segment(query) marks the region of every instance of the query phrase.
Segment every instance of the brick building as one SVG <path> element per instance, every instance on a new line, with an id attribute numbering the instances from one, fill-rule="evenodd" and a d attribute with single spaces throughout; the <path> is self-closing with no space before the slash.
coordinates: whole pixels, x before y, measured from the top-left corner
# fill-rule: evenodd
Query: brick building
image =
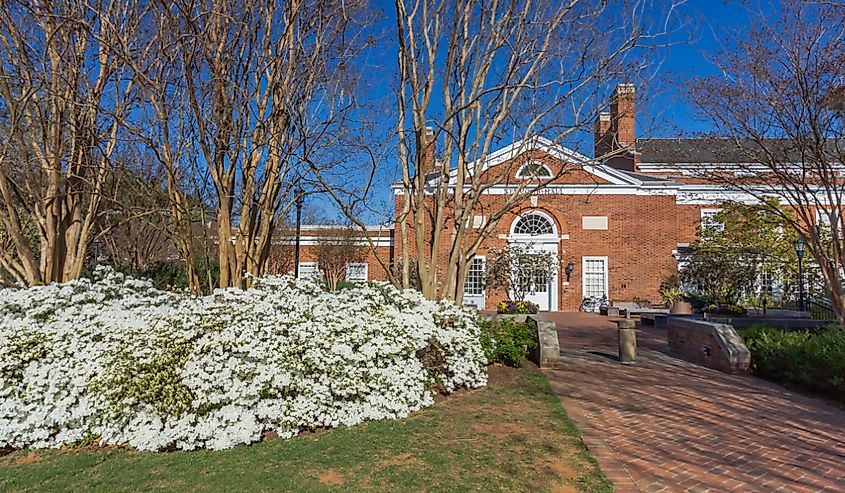
<path id="1" fill-rule="evenodd" d="M 642 299 L 659 302 L 658 288 L 663 278 L 677 270 L 679 253 L 696 239 L 701 220 L 719 211 L 719 204 L 727 200 L 743 199 L 736 192 L 708 183 L 682 171 L 684 162 L 695 167 L 714 162 L 713 144 L 693 139 L 636 139 L 635 90 L 631 84 L 620 84 L 613 93 L 609 112 L 601 114 L 595 125 L 595 156 L 613 155 L 603 160 L 589 157 L 540 137 L 517 142 L 491 153 L 481 167 L 483 173 L 495 173 L 501 168 L 512 174 L 505 181 L 487 189 L 477 216 L 473 218 L 474 227 L 485 223 L 484 209 L 494 209 L 520 181 L 554 178 L 501 220 L 472 261 L 465 289 L 465 302 L 488 309 L 507 297 L 506 293 L 485 289 L 483 273 L 490 249 L 510 244 L 525 244 L 534 249 L 553 252 L 560 258 L 562 267 L 556 275 L 537 286 L 535 294 L 528 297 L 544 310 L 577 310 L 585 296 L 605 296 L 615 301 Z M 377 256 L 395 261 L 401 258 L 394 228 L 374 227 L 379 230 Z M 367 280 L 384 279 L 384 272 L 374 257 L 367 261 Z M 313 227 L 303 238 L 303 268 L 313 270 L 317 266 L 308 263 L 308 244 L 314 240 Z M 394 185 L 396 211 L 401 210 L 403 198 L 401 185 Z M 427 159 L 434 160 L 434 153 L 429 151 Z M 353 266 L 356 273 L 362 268 Z"/>

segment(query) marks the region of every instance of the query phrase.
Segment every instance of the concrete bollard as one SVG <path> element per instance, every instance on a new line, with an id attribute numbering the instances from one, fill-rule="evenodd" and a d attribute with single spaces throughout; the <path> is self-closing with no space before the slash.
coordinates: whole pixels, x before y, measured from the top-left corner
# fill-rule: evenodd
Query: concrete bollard
<path id="1" fill-rule="evenodd" d="M 625 364 L 629 364 L 635 362 L 636 358 L 636 336 L 635 321 L 630 319 L 622 319 L 617 321 L 618 331 L 619 361 Z"/>

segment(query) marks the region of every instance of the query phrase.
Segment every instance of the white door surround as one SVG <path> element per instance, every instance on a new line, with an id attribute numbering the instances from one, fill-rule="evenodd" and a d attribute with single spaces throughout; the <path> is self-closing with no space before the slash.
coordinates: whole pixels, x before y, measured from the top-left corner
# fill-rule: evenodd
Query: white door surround
<path id="1" fill-rule="evenodd" d="M 554 219 L 546 213 L 537 209 L 527 211 L 521 214 L 513 221 L 508 239 L 509 244 L 520 244 L 528 247 L 529 251 L 553 253 L 556 257 L 559 253 L 559 245 L 560 239 Z M 559 274 L 556 270 L 547 283 L 544 290 L 538 289 L 535 294 L 526 296 L 526 300 L 538 304 L 541 311 L 557 311 L 559 294 Z"/>

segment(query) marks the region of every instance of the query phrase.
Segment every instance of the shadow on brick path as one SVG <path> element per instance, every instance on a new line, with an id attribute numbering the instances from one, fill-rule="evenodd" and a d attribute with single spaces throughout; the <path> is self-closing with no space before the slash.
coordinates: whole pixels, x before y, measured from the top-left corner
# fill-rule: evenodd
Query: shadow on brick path
<path id="1" fill-rule="evenodd" d="M 664 330 L 638 330 L 639 355 L 636 365 L 621 365 L 617 361 L 615 320 L 591 314 L 556 313 L 549 316 L 557 323 L 563 361 L 561 369 L 546 371 L 554 389 L 581 431 L 586 444 L 598 459 L 603 470 L 614 483 L 616 492 L 639 491 L 738 491 L 845 492 L 845 411 L 828 404 L 751 376 L 731 375 L 699 366 L 668 355 Z"/>

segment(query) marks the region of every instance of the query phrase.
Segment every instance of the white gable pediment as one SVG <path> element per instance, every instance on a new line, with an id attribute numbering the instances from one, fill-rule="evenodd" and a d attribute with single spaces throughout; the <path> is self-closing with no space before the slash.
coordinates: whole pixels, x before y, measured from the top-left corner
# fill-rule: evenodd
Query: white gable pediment
<path id="1" fill-rule="evenodd" d="M 528 152 L 538 151 L 562 162 L 569 163 L 613 185 L 638 185 L 639 181 L 616 169 L 600 164 L 595 160 L 565 146 L 555 143 L 548 139 L 540 136 L 535 136 L 520 140 L 489 154 L 483 163 L 473 162 L 468 165 L 468 173 L 470 177 L 476 173 L 481 174 L 497 166 L 510 161 Z M 456 181 L 457 169 L 452 169 L 450 173 L 450 184 L 454 185 Z"/>

